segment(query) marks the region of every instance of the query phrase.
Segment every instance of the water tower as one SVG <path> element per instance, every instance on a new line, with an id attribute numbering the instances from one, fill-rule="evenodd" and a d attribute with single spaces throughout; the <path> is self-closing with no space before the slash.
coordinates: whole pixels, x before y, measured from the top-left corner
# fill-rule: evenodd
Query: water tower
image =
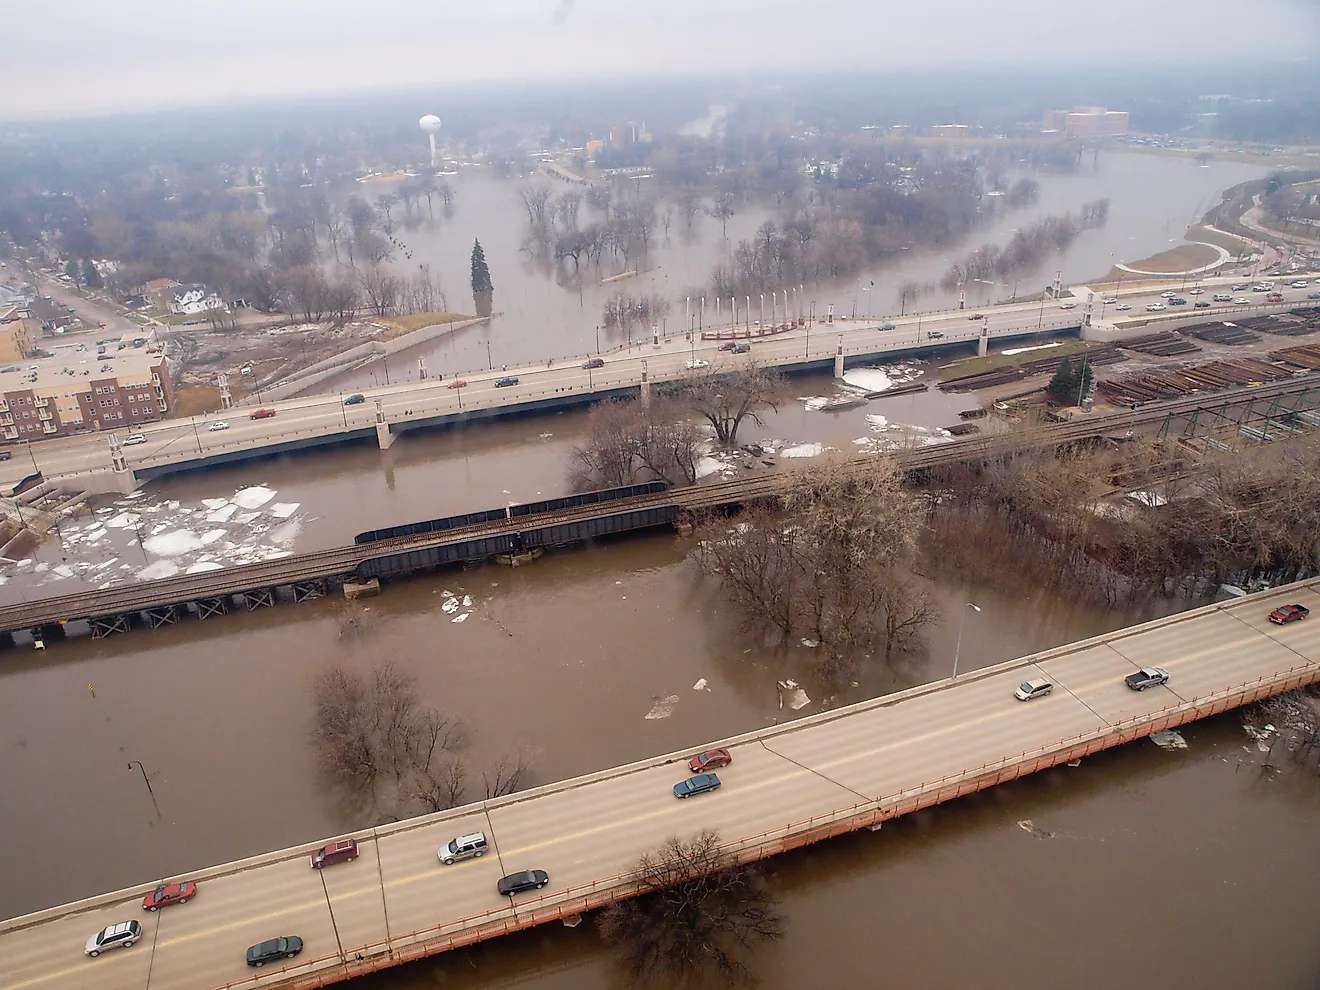
<path id="1" fill-rule="evenodd" d="M 437 159 L 436 136 L 442 125 L 441 119 L 437 116 L 432 114 L 426 114 L 419 119 L 419 127 L 428 134 L 430 149 L 430 163 L 432 168 L 437 167 Z"/>

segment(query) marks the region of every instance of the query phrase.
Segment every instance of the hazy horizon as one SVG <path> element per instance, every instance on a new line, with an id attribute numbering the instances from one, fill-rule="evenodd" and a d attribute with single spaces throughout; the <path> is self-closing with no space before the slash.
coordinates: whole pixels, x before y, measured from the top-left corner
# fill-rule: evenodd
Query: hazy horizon
<path id="1" fill-rule="evenodd" d="M 1232 0 L 1114 0 L 1092 9 L 1033 0 L 1003 0 L 992 12 L 970 0 L 925 0 L 923 4 L 821 0 L 803 17 L 801 6 L 776 0 L 673 1 L 665 6 L 630 7 L 601 0 L 503 0 L 486 8 L 439 11 L 420 0 L 380 0 L 366 7 L 346 0 L 287 0 L 271 6 L 259 0 L 191 0 L 185 7 L 158 0 L 126 0 L 114 6 L 88 0 L 58 0 L 54 3 L 14 5 L 5 17 L 10 44 L 0 66 L 0 121 L 33 121 L 291 98 L 503 82 L 554 82 L 781 72 L 788 76 L 928 70 L 1024 70 L 1134 66 L 1203 69 L 1216 58 L 1237 69 L 1254 58 L 1278 62 L 1313 59 L 1320 9 L 1312 0 L 1260 0 L 1248 7 Z M 1249 53 L 1239 52 L 1244 27 L 1259 40 Z M 444 115 L 443 93 L 437 92 L 431 110 Z"/>

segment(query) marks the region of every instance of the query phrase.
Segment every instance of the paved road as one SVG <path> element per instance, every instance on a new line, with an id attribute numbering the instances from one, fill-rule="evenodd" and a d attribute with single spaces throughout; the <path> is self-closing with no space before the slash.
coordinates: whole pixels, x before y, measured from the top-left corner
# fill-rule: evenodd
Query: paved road
<path id="1" fill-rule="evenodd" d="M 278 414 L 270 419 L 250 420 L 250 406 L 188 420 L 168 420 L 139 428 L 148 442 L 125 449 L 131 466 L 140 467 L 174 463 L 198 456 L 357 429 L 373 429 L 378 398 L 387 421 L 395 423 L 594 390 L 637 386 L 644 364 L 651 382 L 680 377 L 691 361 L 706 361 L 716 368 L 733 368 L 752 360 L 766 365 L 831 359 L 843 337 L 845 354 L 870 354 L 881 350 L 977 340 L 983 321 L 991 338 L 1023 332 L 1023 328 L 1077 326 L 1085 307 L 1084 297 L 1075 309 L 1063 310 L 1057 302 L 1018 303 L 936 315 L 893 319 L 895 330 L 879 330 L 881 320 L 849 320 L 803 328 L 780 336 L 753 341 L 752 351 L 745 356 L 718 351 L 718 343 L 671 339 L 658 346 L 639 344 L 606 356 L 602 369 L 583 369 L 580 361 L 466 375 L 464 388 L 449 388 L 453 380 L 405 383 L 365 391 L 366 402 L 345 408 L 339 395 L 318 395 L 269 404 Z M 107 434 L 101 433 L 43 441 L 34 447 L 36 462 L 48 478 L 111 466 Z M 1132 310 L 1119 314 L 1110 305 L 1106 317 L 1191 316 L 1191 305 L 1169 313 L 1147 314 L 1143 306 L 1158 299 L 1157 287 L 1121 297 Z M 12 484 L 30 472 L 31 460 L 18 457 L 0 464 L 0 484 Z M 1285 299 L 1295 306 L 1320 284 L 1301 290 L 1283 288 Z M 1220 306 L 1200 311 L 1208 321 L 1226 312 L 1241 313 L 1246 307 Z M 1204 279 L 1205 299 L 1235 279 Z M 496 389 L 495 381 L 507 374 L 519 377 L 517 386 Z M 970 312 L 986 313 L 986 321 L 970 320 Z M 1247 293 L 1254 303 L 1263 303 L 1263 293 Z M 1098 319 L 1103 306 L 1097 293 L 1094 312 Z M 211 431 L 216 422 L 228 423 L 228 429 Z"/>
<path id="2" fill-rule="evenodd" d="M 94 986 L 102 990 L 188 990 L 222 986 L 251 976 L 242 958 L 249 943 L 296 933 L 308 946 L 285 975 L 334 965 L 337 948 L 330 910 L 345 952 L 372 954 L 388 936 L 401 948 L 410 934 L 443 925 L 446 931 L 526 918 L 528 911 L 567 902 L 571 912 L 584 885 L 608 886 L 646 851 L 670 836 L 716 827 L 724 838 L 757 846 L 762 835 L 814 817 L 847 815 L 863 805 L 885 809 L 923 790 L 930 794 L 945 778 L 1036 752 L 1061 753 L 1078 734 L 1112 734 L 1117 723 L 1210 705 L 1210 696 L 1265 678 L 1291 677 L 1294 683 L 1320 679 L 1320 619 L 1276 628 L 1265 617 L 1283 602 L 1300 601 L 1320 616 L 1320 580 L 1209 607 L 939 683 L 725 742 L 735 755 L 718 792 L 678 801 L 669 788 L 687 775 L 676 754 L 360 835 L 360 859 L 317 873 L 308 867 L 310 846 L 196 874 L 200 890 L 195 902 L 147 915 L 139 906 L 147 887 L 0 925 L 1 990 L 71 990 Z M 90 960 L 81 953 L 84 940 L 105 925 L 136 918 L 145 925 L 144 943 Z M 458 833 L 484 829 L 493 844 L 486 858 L 445 867 L 435 859 L 435 848 Z M 532 868 L 548 871 L 551 881 L 543 895 L 523 894 L 511 904 L 495 892 L 501 874 Z M 1126 688 L 1121 679 L 1139 666 L 1155 664 L 1171 671 L 1169 686 L 1138 693 Z M 1053 695 L 1025 704 L 1011 697 L 1017 683 L 1041 675 L 1055 683 Z"/>

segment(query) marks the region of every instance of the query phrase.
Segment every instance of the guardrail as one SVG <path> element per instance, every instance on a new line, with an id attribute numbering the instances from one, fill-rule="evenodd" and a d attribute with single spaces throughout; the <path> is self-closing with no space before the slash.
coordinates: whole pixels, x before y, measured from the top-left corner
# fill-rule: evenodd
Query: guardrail
<path id="1" fill-rule="evenodd" d="M 1160 711 L 1137 716 L 937 778 L 891 794 L 720 844 L 731 861 L 748 863 L 883 822 L 1049 768 L 1297 688 L 1320 680 L 1320 662 L 1309 662 L 1183 702 Z M 211 990 L 236 990 L 276 985 L 296 990 L 323 986 L 555 920 L 574 916 L 644 892 L 631 873 L 626 872 L 474 915 L 351 948 L 352 959 L 330 954 L 286 969 L 220 985 Z"/>

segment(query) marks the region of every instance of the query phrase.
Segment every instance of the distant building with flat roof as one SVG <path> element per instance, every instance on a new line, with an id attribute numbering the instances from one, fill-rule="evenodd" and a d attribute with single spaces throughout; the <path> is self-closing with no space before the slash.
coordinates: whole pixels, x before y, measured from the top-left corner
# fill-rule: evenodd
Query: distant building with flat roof
<path id="1" fill-rule="evenodd" d="M 1093 137 L 1123 135 L 1129 131 L 1129 113 L 1125 111 L 1112 111 L 1098 107 L 1083 107 L 1067 110 L 1045 110 L 1042 125 L 1042 132 L 1058 132 L 1077 137 Z"/>
<path id="2" fill-rule="evenodd" d="M 962 138 L 968 136 L 969 126 L 961 124 L 943 124 L 930 126 L 930 134 L 933 137 L 944 138 Z"/>

